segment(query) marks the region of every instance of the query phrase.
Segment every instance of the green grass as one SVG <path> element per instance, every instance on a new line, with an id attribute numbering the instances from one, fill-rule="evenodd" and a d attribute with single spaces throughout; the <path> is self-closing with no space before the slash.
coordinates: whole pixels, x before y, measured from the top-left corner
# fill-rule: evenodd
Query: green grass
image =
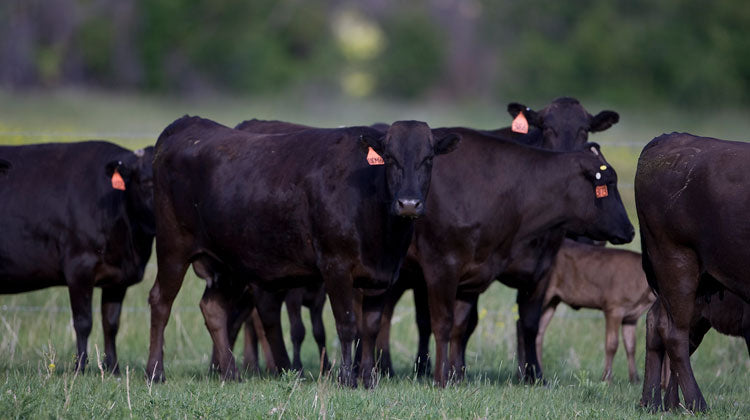
<path id="1" fill-rule="evenodd" d="M 89 342 L 90 366 L 84 375 L 73 374 L 74 337 L 66 288 L 55 288 L 27 294 L 0 296 L 0 419 L 53 417 L 76 418 L 271 418 L 364 418 L 377 417 L 400 418 L 628 418 L 653 416 L 637 407 L 642 385 L 629 385 L 623 348 L 618 349 L 611 386 L 599 382 L 604 360 L 604 321 L 599 312 L 560 307 L 545 336 L 544 368 L 550 383 L 545 387 L 520 385 L 515 377 L 514 290 L 495 284 L 480 299 L 480 311 L 487 310 L 467 348 L 468 380 L 445 389 L 434 388 L 429 380 L 415 380 L 410 370 L 417 339 L 411 295 L 407 295 L 395 309 L 392 349 L 397 377 L 383 380 L 374 391 L 341 389 L 331 377 L 318 378 L 318 356 L 307 317 L 308 336 L 303 347 L 304 375 L 250 377 L 241 383 L 224 383 L 208 371 L 211 343 L 197 305 L 205 285 L 190 272 L 177 299 L 166 332 L 165 360 L 168 383 L 147 386 L 144 376 L 148 345 L 149 314 L 146 298 L 157 268 L 152 260 L 143 282 L 129 289 L 117 342 L 120 362 L 124 369 L 121 378 L 101 374 L 95 365 L 103 344 L 99 312 L 100 292 L 95 292 L 95 325 Z M 0 95 L 0 144 L 22 144 L 41 141 L 69 141 L 93 137 L 106 138 L 133 148 L 151 144 L 164 126 L 183 113 L 200 114 L 230 125 L 250 117 L 283 119 L 318 125 L 355 124 L 406 118 L 425 119 L 433 126 L 458 124 L 489 128 L 510 123 L 503 106 L 466 105 L 318 102 L 313 98 L 246 100 L 220 98 L 183 100 L 70 92 L 53 94 Z M 738 139 L 750 126 L 740 111 L 682 114 L 678 112 L 620 111 L 622 122 L 606 132 L 593 136 L 620 175 L 621 193 L 635 223 L 631 183 L 640 146 L 662 132 L 675 130 Z M 722 418 L 747 418 L 750 414 L 750 363 L 744 341 L 710 332 L 692 359 L 697 378 L 711 409 L 707 416 Z M 328 346 L 334 360 L 340 350 L 331 313 L 325 310 Z M 644 355 L 644 322 L 638 324 L 637 362 L 642 376 Z M 592 113 L 604 108 L 586 104 Z M 638 241 L 627 247 L 638 250 Z"/>

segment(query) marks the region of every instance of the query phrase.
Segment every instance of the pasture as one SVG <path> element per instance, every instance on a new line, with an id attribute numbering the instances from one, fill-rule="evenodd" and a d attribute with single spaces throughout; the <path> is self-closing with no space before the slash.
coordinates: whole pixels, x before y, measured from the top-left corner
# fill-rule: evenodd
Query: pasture
<path id="1" fill-rule="evenodd" d="M 0 295 L 0 418 L 85 417 L 140 418 L 375 418 L 552 418 L 569 417 L 602 418 L 652 417 L 638 406 L 642 384 L 629 385 L 623 347 L 618 348 L 612 385 L 599 382 L 604 360 L 604 322 L 600 312 L 559 307 L 545 337 L 544 367 L 548 385 L 530 386 L 517 382 L 515 370 L 515 291 L 495 283 L 479 300 L 480 320 L 467 352 L 468 376 L 464 382 L 445 389 L 433 387 L 431 380 L 416 379 L 411 371 L 417 337 L 410 291 L 396 307 L 391 345 L 396 377 L 382 378 L 376 390 L 339 388 L 333 376 L 319 376 L 317 355 L 305 309 L 307 335 L 303 348 L 304 374 L 247 377 L 242 383 L 224 383 L 207 371 L 212 344 L 197 305 L 205 284 L 190 271 L 175 304 L 166 332 L 166 384 L 147 385 L 144 375 L 148 345 L 149 314 L 147 296 L 157 270 L 154 256 L 142 282 L 127 291 L 117 342 L 122 374 L 119 378 L 98 371 L 97 356 L 103 345 L 99 308 L 100 291 L 94 294 L 94 326 L 89 342 L 89 367 L 84 375 L 73 374 L 75 341 L 66 289 L 58 288 L 17 295 Z M 319 101 L 316 97 L 232 99 L 220 98 L 183 100 L 67 91 L 56 93 L 14 95 L 0 92 L 0 145 L 102 138 L 133 149 L 151 144 L 166 125 L 183 114 L 200 115 L 231 126 L 247 118 L 278 119 L 321 126 L 355 125 L 409 118 L 427 121 L 432 127 L 460 125 L 491 129 L 511 123 L 504 104 L 515 99 L 537 109 L 545 104 L 524 102 L 525 98 L 503 98 L 501 104 L 458 104 Z M 701 112 L 679 112 L 663 109 L 621 109 L 580 99 L 591 113 L 610 108 L 620 112 L 620 122 L 609 130 L 592 136 L 619 175 L 619 189 L 632 221 L 637 227 L 632 188 L 637 158 L 643 145 L 662 132 L 680 131 L 735 140 L 747 139 L 750 126 L 745 110 L 709 110 Z M 747 418 L 750 414 L 750 361 L 744 341 L 711 331 L 692 359 L 697 379 L 710 406 L 708 416 L 720 418 Z M 333 362 L 338 356 L 338 339 L 329 309 L 325 313 L 328 346 Z M 643 376 L 644 319 L 638 325 L 637 363 L 639 375 Z M 639 250 L 639 236 L 626 248 Z M 235 349 L 238 360 L 243 352 L 239 345 Z"/>

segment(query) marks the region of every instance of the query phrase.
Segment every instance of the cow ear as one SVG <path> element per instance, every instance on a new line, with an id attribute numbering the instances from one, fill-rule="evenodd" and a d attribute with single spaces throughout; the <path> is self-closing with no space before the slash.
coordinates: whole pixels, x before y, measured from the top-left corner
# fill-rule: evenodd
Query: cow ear
<path id="1" fill-rule="evenodd" d="M 371 147 L 374 151 L 382 156 L 384 152 L 385 146 L 385 135 L 368 132 L 361 134 L 359 138 L 360 146 L 366 151 Z"/>
<path id="2" fill-rule="evenodd" d="M 0 175 L 4 175 L 12 166 L 9 161 L 2 159 L 0 159 Z"/>
<path id="3" fill-rule="evenodd" d="M 457 148 L 457 146 L 461 139 L 460 135 L 453 133 L 448 133 L 435 141 L 434 152 L 435 155 L 445 154 L 451 152 Z"/>
<path id="4" fill-rule="evenodd" d="M 530 108 L 524 105 L 515 102 L 508 104 L 507 110 L 514 119 L 522 111 L 529 125 L 539 128 L 541 128 L 542 120 L 538 113 Z"/>
<path id="5" fill-rule="evenodd" d="M 606 130 L 619 121 L 619 114 L 616 112 L 608 110 L 605 110 L 596 115 L 597 116 L 592 117 L 589 130 L 591 132 L 598 132 Z"/>

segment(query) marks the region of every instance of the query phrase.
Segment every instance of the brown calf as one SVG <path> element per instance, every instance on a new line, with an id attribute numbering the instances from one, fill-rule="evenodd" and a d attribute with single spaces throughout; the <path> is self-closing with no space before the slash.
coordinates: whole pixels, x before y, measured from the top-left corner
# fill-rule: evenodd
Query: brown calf
<path id="1" fill-rule="evenodd" d="M 610 381 L 612 373 L 612 362 L 618 346 L 618 331 L 621 324 L 624 344 L 627 355 L 630 382 L 635 382 L 639 380 L 636 372 L 635 359 L 636 324 L 639 317 L 649 308 L 656 298 L 650 290 L 641 265 L 641 254 L 631 251 L 607 248 L 581 243 L 566 239 L 556 257 L 545 294 L 539 330 L 536 340 L 537 353 L 541 360 L 544 333 L 554 314 L 557 305 L 562 301 L 575 309 L 586 308 L 603 310 L 605 316 L 606 330 L 605 350 L 606 354 L 604 371 L 602 377 L 602 381 Z"/>

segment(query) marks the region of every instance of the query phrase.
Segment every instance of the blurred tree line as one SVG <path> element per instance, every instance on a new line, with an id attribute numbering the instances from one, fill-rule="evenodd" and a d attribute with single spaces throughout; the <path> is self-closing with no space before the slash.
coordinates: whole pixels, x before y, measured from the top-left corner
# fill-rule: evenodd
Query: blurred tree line
<path id="1" fill-rule="evenodd" d="M 608 102 L 638 104 L 653 103 L 700 107 L 723 105 L 750 105 L 750 7 L 742 0 L 709 2 L 692 0 L 578 0 L 570 3 L 557 0 L 498 1 L 486 0 L 363 0 L 356 2 L 327 0 L 6 0 L 0 3 L 0 86 L 15 89 L 73 86 L 174 93 L 215 91 L 239 94 L 270 94 L 307 90 L 326 95 L 377 96 L 401 99 L 437 98 L 454 100 L 545 101 L 562 94 Z"/>

